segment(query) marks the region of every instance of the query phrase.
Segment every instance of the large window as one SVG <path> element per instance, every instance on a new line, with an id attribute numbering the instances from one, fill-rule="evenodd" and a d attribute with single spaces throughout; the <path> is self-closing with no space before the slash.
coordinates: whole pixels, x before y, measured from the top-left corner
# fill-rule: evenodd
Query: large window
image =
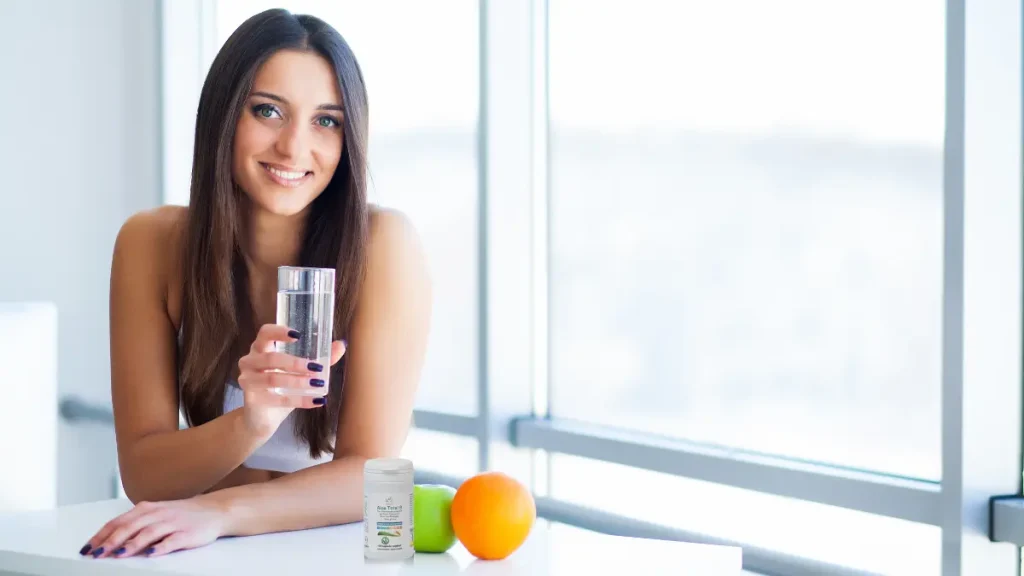
<path id="1" fill-rule="evenodd" d="M 370 104 L 369 196 L 372 203 L 401 210 L 414 222 L 428 253 L 434 284 L 434 318 L 418 407 L 448 412 L 474 413 L 477 405 L 477 363 L 478 195 L 476 146 L 478 107 L 478 4 L 470 0 L 434 0 L 427 2 L 344 0 L 290 0 L 286 2 L 239 0 L 216 1 L 216 50 L 247 17 L 275 6 L 320 17 L 337 29 L 350 45 L 363 70 Z"/>
<path id="2" fill-rule="evenodd" d="M 936 2 L 823 2 L 812 0 L 638 1 L 627 4 L 576 0 L 550 0 L 551 227 L 551 405 L 553 414 L 733 447 L 929 479 L 940 478 L 940 444 L 944 9 Z"/>

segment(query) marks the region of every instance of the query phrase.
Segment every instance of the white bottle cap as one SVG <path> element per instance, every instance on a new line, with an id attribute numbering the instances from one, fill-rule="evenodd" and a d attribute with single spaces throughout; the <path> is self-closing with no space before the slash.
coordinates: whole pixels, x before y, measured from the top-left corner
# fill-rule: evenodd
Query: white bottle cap
<path id="1" fill-rule="evenodd" d="M 365 462 L 364 469 L 364 473 L 400 476 L 413 473 L 413 464 L 411 460 L 400 458 L 378 458 L 374 459 L 369 459 Z"/>

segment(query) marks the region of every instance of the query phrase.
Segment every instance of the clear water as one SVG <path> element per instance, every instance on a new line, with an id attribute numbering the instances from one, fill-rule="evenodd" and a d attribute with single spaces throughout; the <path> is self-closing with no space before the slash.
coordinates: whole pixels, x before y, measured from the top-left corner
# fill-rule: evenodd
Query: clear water
<path id="1" fill-rule="evenodd" d="M 330 353 L 333 336 L 334 294 L 329 292 L 278 291 L 276 318 L 277 324 L 286 326 L 299 332 L 301 336 L 297 342 L 279 343 L 277 347 L 279 351 L 316 362 L 324 366 L 324 370 L 319 377 L 327 383 L 324 387 L 309 387 L 309 389 L 275 389 L 278 394 L 320 396 L 326 394 L 329 384 Z"/>

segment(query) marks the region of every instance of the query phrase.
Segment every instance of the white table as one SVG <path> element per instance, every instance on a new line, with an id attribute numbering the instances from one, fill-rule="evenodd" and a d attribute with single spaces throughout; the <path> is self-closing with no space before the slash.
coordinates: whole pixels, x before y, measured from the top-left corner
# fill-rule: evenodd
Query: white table
<path id="1" fill-rule="evenodd" d="M 132 507 L 128 500 L 109 500 L 45 511 L 0 513 L 0 576 L 218 576 L 237 573 L 249 576 L 320 575 L 382 575 L 435 576 L 459 574 L 497 576 L 528 574 L 532 576 L 593 574 L 686 574 L 690 576 L 738 576 L 742 573 L 740 548 L 609 536 L 539 519 L 526 543 L 509 557 L 499 561 L 477 561 L 459 543 L 445 554 L 417 554 L 409 561 L 383 563 L 364 560 L 362 549 L 362 525 L 358 523 L 311 530 L 222 539 L 208 546 L 154 558 L 96 559 L 79 556 L 78 550 L 104 522 Z"/>

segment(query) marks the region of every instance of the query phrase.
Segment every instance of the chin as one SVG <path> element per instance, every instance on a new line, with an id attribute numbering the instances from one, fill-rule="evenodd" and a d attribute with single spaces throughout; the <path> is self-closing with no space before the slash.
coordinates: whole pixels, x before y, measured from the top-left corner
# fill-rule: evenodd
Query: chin
<path id="1" fill-rule="evenodd" d="M 303 183 L 283 185 L 265 177 L 261 178 L 262 174 L 257 174 L 249 180 L 249 186 L 243 187 L 253 204 L 262 211 L 273 215 L 285 217 L 295 216 L 304 212 L 322 191 L 321 184 L 312 178 L 312 174 Z"/>
<path id="2" fill-rule="evenodd" d="M 263 211 L 277 216 L 288 217 L 295 216 L 307 210 L 317 194 L 302 193 L 298 190 L 277 191 L 261 190 L 251 196 L 252 200 Z"/>

